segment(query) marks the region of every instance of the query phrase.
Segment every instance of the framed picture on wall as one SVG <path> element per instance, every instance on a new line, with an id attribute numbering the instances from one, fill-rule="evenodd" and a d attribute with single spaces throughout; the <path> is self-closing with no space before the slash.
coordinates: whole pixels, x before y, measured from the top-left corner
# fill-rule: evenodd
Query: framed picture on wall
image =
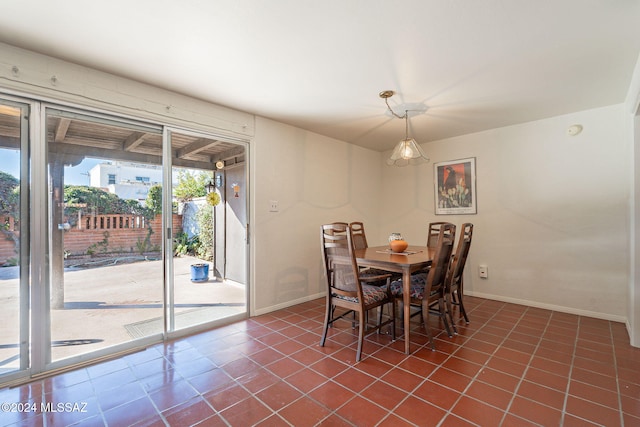
<path id="1" fill-rule="evenodd" d="M 477 214 L 476 195 L 476 179 L 475 158 L 468 158 L 456 160 L 434 163 L 435 207 L 435 215 L 466 214 Z"/>

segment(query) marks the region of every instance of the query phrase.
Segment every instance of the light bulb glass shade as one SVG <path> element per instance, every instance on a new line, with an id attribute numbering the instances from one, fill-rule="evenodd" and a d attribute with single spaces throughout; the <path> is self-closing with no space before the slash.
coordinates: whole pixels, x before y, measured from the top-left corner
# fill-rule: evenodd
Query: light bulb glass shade
<path id="1" fill-rule="evenodd" d="M 410 165 L 408 164 L 414 165 L 428 162 L 429 158 L 425 154 L 417 143 L 413 138 L 405 138 L 397 144 L 391 156 L 387 161 L 388 165 L 403 166 Z"/>

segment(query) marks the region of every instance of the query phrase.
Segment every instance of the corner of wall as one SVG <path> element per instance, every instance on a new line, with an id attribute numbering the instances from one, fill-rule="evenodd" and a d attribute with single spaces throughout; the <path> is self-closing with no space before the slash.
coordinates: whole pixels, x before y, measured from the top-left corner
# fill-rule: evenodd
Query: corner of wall
<path id="1" fill-rule="evenodd" d="M 632 76 L 625 100 L 625 104 L 627 107 L 627 111 L 631 114 L 637 114 L 638 110 L 640 107 L 640 53 L 634 68 Z"/>
<path id="2" fill-rule="evenodd" d="M 640 181 L 640 54 L 631 79 L 625 102 L 625 109 L 629 121 L 628 130 L 631 149 L 632 169 L 630 190 L 630 244 L 629 259 L 630 271 L 627 325 L 631 346 L 640 347 L 640 276 L 640 253 L 638 249 L 640 245 L 640 208 L 640 186 L 635 184 Z"/>

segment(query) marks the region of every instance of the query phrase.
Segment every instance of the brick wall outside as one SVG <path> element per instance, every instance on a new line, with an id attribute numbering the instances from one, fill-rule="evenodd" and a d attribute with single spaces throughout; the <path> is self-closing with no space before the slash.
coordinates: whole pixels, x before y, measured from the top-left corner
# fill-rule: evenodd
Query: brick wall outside
<path id="1" fill-rule="evenodd" d="M 157 216 L 142 227 L 132 228 L 120 228 L 123 224 L 128 227 L 129 222 L 120 220 L 113 221 L 114 215 L 105 215 L 106 218 L 97 218 L 93 223 L 103 224 L 101 228 L 83 229 L 73 228 L 64 232 L 64 249 L 69 256 L 81 256 L 93 253 L 99 255 L 114 253 L 135 253 L 160 251 L 162 240 L 161 216 Z M 14 241 L 2 233 L 0 239 L 0 265 L 4 265 L 10 258 L 17 258 Z M 176 233 L 181 231 L 182 225 L 181 215 L 173 214 L 173 228 Z M 153 231 L 149 236 L 149 228 Z M 150 239 L 145 243 L 148 235 Z M 13 231 L 18 235 L 19 231 Z"/>
<path id="2" fill-rule="evenodd" d="M 16 248 L 13 240 L 9 237 L 3 233 L 0 236 L 0 266 L 4 265 L 9 260 L 18 258 L 18 254 L 16 252 Z M 19 232 L 14 232 L 17 238 L 19 236 Z"/>

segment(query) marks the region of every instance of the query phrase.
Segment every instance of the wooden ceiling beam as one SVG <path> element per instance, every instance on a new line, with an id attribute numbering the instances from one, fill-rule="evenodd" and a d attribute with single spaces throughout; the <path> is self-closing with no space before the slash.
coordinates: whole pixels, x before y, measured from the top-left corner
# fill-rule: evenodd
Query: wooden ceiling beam
<path id="1" fill-rule="evenodd" d="M 0 134 L 0 149 L 6 148 L 13 149 L 20 149 L 20 139 L 19 137 L 7 136 Z"/>
<path id="2" fill-rule="evenodd" d="M 184 158 L 187 156 L 196 154 L 208 148 L 221 144 L 221 142 L 216 140 L 207 139 L 199 139 L 191 143 L 186 146 L 181 148 L 176 151 L 176 158 Z"/>
<path id="3" fill-rule="evenodd" d="M 72 155 L 109 160 L 117 160 L 138 163 L 157 165 L 162 165 L 162 156 L 135 152 L 129 152 L 101 147 L 81 146 L 74 144 L 68 144 L 64 143 L 50 145 L 49 150 L 53 153 L 60 155 Z M 174 158 L 172 161 L 173 166 L 198 169 L 209 171 L 214 169 L 214 165 L 208 161 L 198 161 Z"/>
<path id="4" fill-rule="evenodd" d="M 245 148 L 242 146 L 238 146 L 212 156 L 211 157 L 211 162 L 214 163 L 220 160 L 224 161 L 238 157 L 245 154 Z"/>
<path id="5" fill-rule="evenodd" d="M 71 121 L 70 119 L 64 118 L 60 118 L 56 127 L 55 131 L 54 142 L 61 143 L 65 141 L 66 137 Z"/>
<path id="6" fill-rule="evenodd" d="M 122 149 L 125 151 L 132 151 L 144 141 L 145 133 L 141 132 L 134 132 L 124 141 Z"/>

